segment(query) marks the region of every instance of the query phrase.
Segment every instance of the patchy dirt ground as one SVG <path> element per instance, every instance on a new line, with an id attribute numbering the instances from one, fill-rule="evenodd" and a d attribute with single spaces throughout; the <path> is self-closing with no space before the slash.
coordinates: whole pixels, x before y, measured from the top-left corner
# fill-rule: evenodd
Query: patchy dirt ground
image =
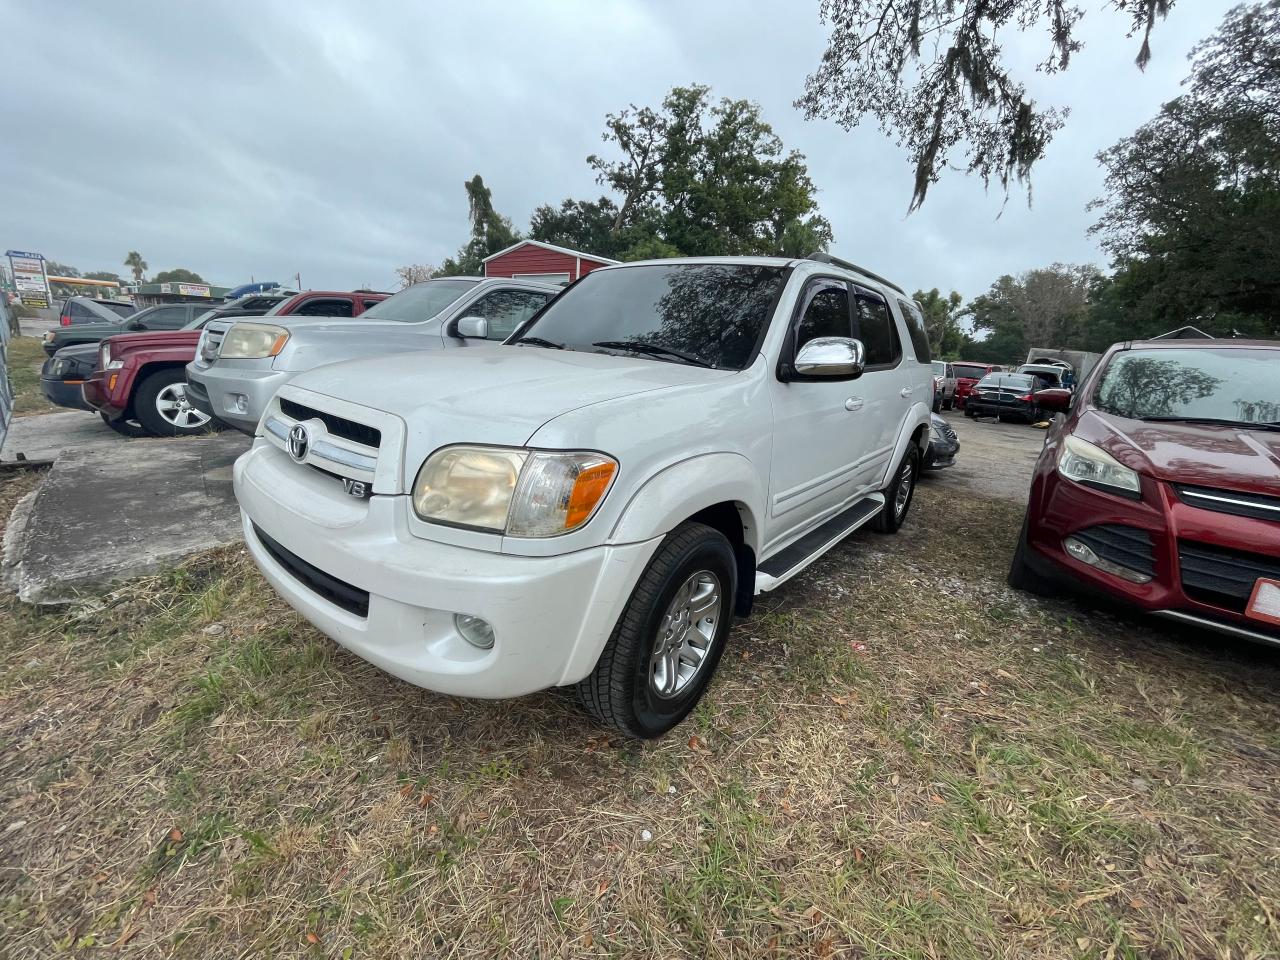
<path id="1" fill-rule="evenodd" d="M 955 491 L 957 496 L 975 496 L 1013 501 L 1025 505 L 1034 465 L 1044 445 L 1045 430 L 1018 423 L 1003 423 L 990 419 L 973 420 L 965 417 L 962 411 L 954 410 L 944 414 L 960 440 L 961 448 L 956 465 L 933 475 L 940 487 Z"/>
<path id="2" fill-rule="evenodd" d="M 736 626 L 718 678 L 693 718 L 665 740 L 643 745 L 607 736 L 557 693 L 492 704 L 441 697 L 391 679 L 317 635 L 274 597 L 238 547 L 206 555 L 161 577 L 131 582 L 82 614 L 42 613 L 4 600 L 0 619 L 0 956 L 27 957 L 450 957 L 1265 958 L 1280 955 L 1280 660 L 1276 653 L 1010 593 L 1002 578 L 1022 510 L 1017 503 L 974 498 L 935 481 L 922 486 L 907 528 L 896 538 L 860 532 Z M 0 500 L 9 503 L 32 479 L 0 473 Z"/>

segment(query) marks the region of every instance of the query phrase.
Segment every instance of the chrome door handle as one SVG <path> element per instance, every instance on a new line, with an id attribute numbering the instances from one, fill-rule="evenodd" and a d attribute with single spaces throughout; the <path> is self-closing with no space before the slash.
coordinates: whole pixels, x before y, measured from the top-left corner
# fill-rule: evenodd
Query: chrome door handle
<path id="1" fill-rule="evenodd" d="M 904 387 L 900 390 L 900 394 L 903 398 L 907 398 L 911 396 L 913 392 L 913 388 L 909 387 Z"/>
<path id="2" fill-rule="evenodd" d="M 844 406 L 847 411 L 856 412 L 862 408 L 864 402 L 862 398 L 858 397 L 850 397 L 845 401 Z"/>

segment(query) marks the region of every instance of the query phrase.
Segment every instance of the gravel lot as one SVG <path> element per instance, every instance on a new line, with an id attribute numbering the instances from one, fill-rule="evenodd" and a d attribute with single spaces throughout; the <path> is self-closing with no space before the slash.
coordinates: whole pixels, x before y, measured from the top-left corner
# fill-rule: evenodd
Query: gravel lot
<path id="1" fill-rule="evenodd" d="M 956 432 L 962 446 L 955 466 L 928 476 L 943 490 L 963 491 L 967 494 L 1025 503 L 1035 462 L 1043 446 L 1045 430 L 1022 424 L 1003 423 L 988 419 L 974 420 L 965 417 L 961 411 L 955 410 L 942 414 Z"/>

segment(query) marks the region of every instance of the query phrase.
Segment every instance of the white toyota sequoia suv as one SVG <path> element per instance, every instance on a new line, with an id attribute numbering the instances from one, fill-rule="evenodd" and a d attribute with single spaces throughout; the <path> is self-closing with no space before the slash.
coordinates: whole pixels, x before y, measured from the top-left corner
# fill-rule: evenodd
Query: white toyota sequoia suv
<path id="1" fill-rule="evenodd" d="M 235 486 L 250 552 L 274 588 L 320 630 L 361 657 L 411 683 L 450 694 L 493 698 L 516 696 L 554 686 L 574 686 L 588 713 L 634 737 L 660 736 L 688 714 L 707 686 L 724 649 L 732 617 L 748 612 L 754 595 L 777 587 L 863 524 L 894 533 L 907 515 L 929 431 L 932 378 L 927 337 L 919 309 L 899 287 L 846 261 L 819 255 L 809 259 L 727 258 L 651 261 L 597 269 L 566 290 L 505 341 L 468 350 L 413 353 L 330 364 L 302 374 L 280 389 L 263 414 L 253 447 L 235 463 Z"/>

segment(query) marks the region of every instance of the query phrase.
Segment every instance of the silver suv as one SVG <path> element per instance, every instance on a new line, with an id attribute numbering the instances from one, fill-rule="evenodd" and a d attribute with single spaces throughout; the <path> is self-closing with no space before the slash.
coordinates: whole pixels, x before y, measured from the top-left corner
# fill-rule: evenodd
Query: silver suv
<path id="1" fill-rule="evenodd" d="M 459 277 L 432 280 L 414 285 L 368 309 L 357 318 L 268 316 L 249 321 L 210 322 L 202 335 L 193 361 L 186 367 L 189 401 L 198 409 L 235 428 L 253 435 L 265 408 L 280 387 L 300 373 L 328 363 L 383 354 L 466 346 L 469 340 L 503 341 L 561 290 L 556 286 L 516 279 Z"/>

